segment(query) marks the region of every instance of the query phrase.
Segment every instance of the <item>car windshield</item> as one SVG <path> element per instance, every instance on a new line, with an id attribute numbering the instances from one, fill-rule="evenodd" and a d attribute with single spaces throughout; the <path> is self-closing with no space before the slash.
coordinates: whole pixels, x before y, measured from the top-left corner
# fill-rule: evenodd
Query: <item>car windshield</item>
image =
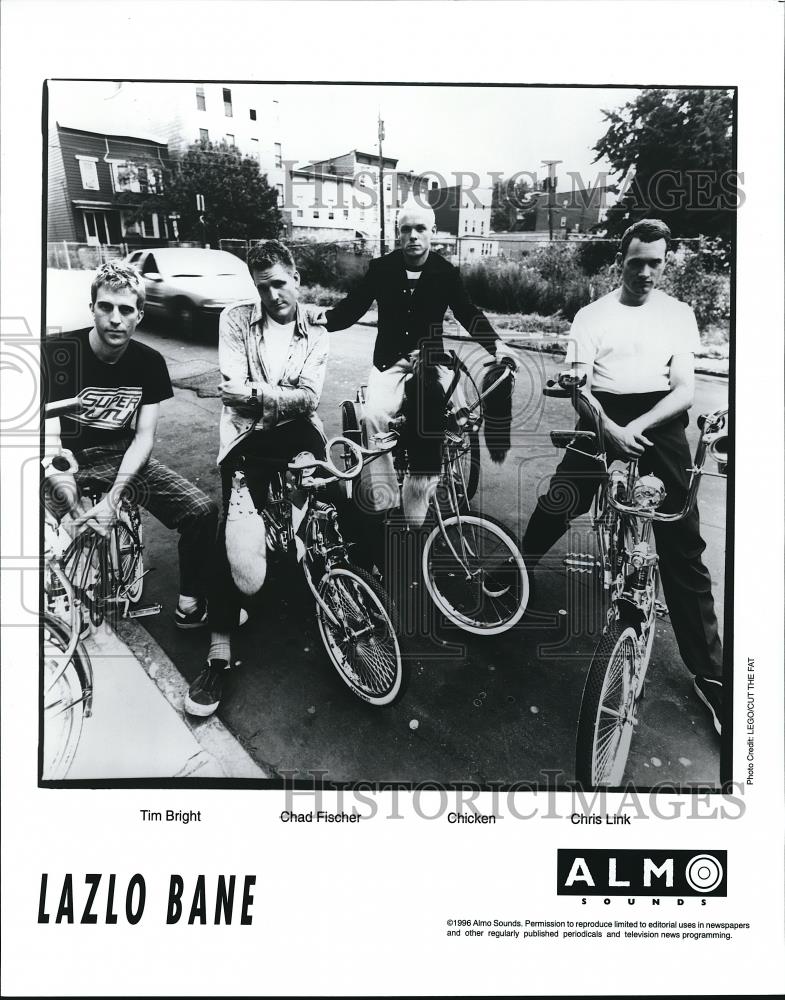
<path id="1" fill-rule="evenodd" d="M 169 273 L 171 277 L 179 278 L 184 277 L 241 276 L 247 274 L 247 269 L 243 261 L 231 254 L 221 251 L 195 250 L 191 253 L 161 256 L 160 263 L 161 269 Z"/>

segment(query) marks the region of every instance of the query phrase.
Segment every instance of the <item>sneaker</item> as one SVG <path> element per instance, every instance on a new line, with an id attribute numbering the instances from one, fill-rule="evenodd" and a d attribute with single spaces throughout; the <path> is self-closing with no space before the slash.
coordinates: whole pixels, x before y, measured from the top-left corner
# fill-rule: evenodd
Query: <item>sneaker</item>
<path id="1" fill-rule="evenodd" d="M 694 681 L 694 688 L 699 698 L 708 709 L 712 717 L 716 732 L 721 735 L 722 695 L 723 687 L 721 681 L 697 676 Z"/>
<path id="2" fill-rule="evenodd" d="M 178 606 L 175 613 L 175 623 L 177 628 L 184 630 L 199 628 L 207 625 L 207 605 L 205 600 L 198 600 L 196 609 L 190 612 L 185 612 Z"/>
<path id="3" fill-rule="evenodd" d="M 175 614 L 175 621 L 176 627 L 182 630 L 194 629 L 203 627 L 208 624 L 208 617 L 206 601 L 199 601 L 196 609 L 192 612 L 183 612 L 178 605 Z M 242 626 L 246 624 L 249 619 L 248 613 L 244 608 L 240 608 L 238 626 Z"/>
<path id="4" fill-rule="evenodd" d="M 215 712 L 219 705 L 222 697 L 225 671 L 229 668 L 226 660 L 210 660 L 205 668 L 192 683 L 184 700 L 185 711 L 194 716 L 205 717 L 209 716 Z"/>

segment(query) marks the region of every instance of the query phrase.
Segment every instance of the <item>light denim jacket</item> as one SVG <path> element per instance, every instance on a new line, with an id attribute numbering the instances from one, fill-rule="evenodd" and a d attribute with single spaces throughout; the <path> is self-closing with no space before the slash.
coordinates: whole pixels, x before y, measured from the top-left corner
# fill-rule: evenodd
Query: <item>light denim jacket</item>
<path id="1" fill-rule="evenodd" d="M 263 332 L 263 310 L 258 300 L 227 307 L 221 314 L 219 324 L 219 365 L 223 387 L 232 387 L 236 392 L 255 387 L 259 395 L 259 415 L 254 417 L 225 405 L 221 414 L 219 464 L 240 440 L 255 431 L 264 431 L 299 416 L 305 416 L 322 432 L 322 424 L 316 412 L 322 392 L 329 349 L 329 336 L 324 327 L 311 324 L 298 302 L 296 306 L 296 321 L 289 354 L 281 379 L 274 386 L 269 383 Z"/>

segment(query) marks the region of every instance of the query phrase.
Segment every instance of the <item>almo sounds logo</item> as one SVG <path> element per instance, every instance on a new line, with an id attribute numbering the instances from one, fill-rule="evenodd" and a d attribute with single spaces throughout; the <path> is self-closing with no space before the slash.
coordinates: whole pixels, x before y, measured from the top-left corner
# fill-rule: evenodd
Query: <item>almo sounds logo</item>
<path id="1" fill-rule="evenodd" d="M 573 850 L 559 849 L 557 853 L 557 891 L 559 895 L 601 896 L 623 895 L 682 896 L 727 896 L 727 851 L 685 850 L 672 851 L 652 850 Z"/>

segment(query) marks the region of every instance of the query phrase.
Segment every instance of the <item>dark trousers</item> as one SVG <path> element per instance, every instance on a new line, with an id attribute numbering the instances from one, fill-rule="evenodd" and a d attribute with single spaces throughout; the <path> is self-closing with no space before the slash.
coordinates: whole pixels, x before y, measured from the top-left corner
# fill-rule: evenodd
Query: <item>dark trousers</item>
<path id="1" fill-rule="evenodd" d="M 178 546 L 181 595 L 200 598 L 207 595 L 218 516 L 217 504 L 191 482 L 151 457 L 138 475 L 125 485 L 124 494 L 147 510 L 169 529 L 176 529 L 180 535 Z M 83 488 L 89 486 L 105 491 L 112 488 L 127 446 L 126 444 L 86 448 L 75 454 L 79 467 L 75 477 L 78 485 Z"/>
<path id="2" fill-rule="evenodd" d="M 721 679 L 723 658 L 711 588 L 711 578 L 701 558 L 705 545 L 701 533 L 697 504 L 684 519 L 671 523 L 655 523 L 654 527 L 663 591 L 681 656 L 690 671 L 699 676 Z M 602 478 L 597 460 L 568 450 L 551 480 L 547 493 L 539 499 L 523 538 L 523 550 L 528 565 L 535 565 L 565 532 L 572 518 L 588 511 Z M 659 476 L 668 494 L 660 509 L 664 512 L 675 512 L 682 507 L 687 493 L 692 460 L 685 432 L 688 419 L 685 414 L 658 427 L 647 430 L 646 435 L 652 442 L 638 461 L 639 473 Z M 663 394 L 642 394 L 629 397 L 597 392 L 596 397 L 611 420 L 623 426 L 652 408 Z M 579 420 L 578 429 L 594 430 Z"/>
<path id="3" fill-rule="evenodd" d="M 272 478 L 286 469 L 287 463 L 300 452 L 308 451 L 318 458 L 325 459 L 325 440 L 318 428 L 305 418 L 298 418 L 267 431 L 255 431 L 241 441 L 224 459 L 220 466 L 222 479 L 223 517 L 219 527 L 215 553 L 215 564 L 209 602 L 211 627 L 213 631 L 228 632 L 237 625 L 240 607 L 245 599 L 234 584 L 226 552 L 225 523 L 231 494 L 233 473 L 238 469 L 244 472 L 248 488 L 256 508 L 261 511 L 266 504 Z"/>

